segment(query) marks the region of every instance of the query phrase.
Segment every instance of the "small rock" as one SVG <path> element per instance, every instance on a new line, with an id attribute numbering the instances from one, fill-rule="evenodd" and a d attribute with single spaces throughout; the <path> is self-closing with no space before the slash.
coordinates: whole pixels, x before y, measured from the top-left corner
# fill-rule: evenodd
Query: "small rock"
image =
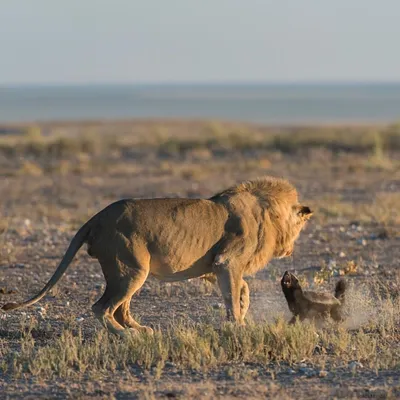
<path id="1" fill-rule="evenodd" d="M 77 319 L 76 317 L 76 322 L 80 323 L 80 322 L 84 321 L 84 318 L 82 317 L 78 317 Z"/>
<path id="2" fill-rule="evenodd" d="M 4 287 L 1 287 L 0 290 L 0 294 L 5 294 L 9 295 L 10 294 L 14 294 L 18 292 L 17 289 L 13 288 L 14 289 L 8 289 Z"/>
<path id="3" fill-rule="evenodd" d="M 387 231 L 386 230 L 382 230 L 384 231 L 379 232 L 377 236 L 377 238 L 381 240 L 385 240 L 389 238 L 389 235 Z"/>
<path id="4" fill-rule="evenodd" d="M 328 269 L 331 270 L 337 267 L 335 266 L 337 265 L 335 260 L 331 259 L 330 259 L 328 263 Z"/>
<path id="5" fill-rule="evenodd" d="M 314 349 L 314 354 L 322 354 L 323 350 L 321 346 L 317 345 L 316 346 Z"/>
<path id="6" fill-rule="evenodd" d="M 215 309 L 221 309 L 225 306 L 221 303 L 216 303 L 215 305 L 214 303 L 212 307 Z"/>
<path id="7" fill-rule="evenodd" d="M 299 372 L 308 377 L 311 377 L 316 375 L 317 374 L 315 370 L 311 368 L 299 368 Z"/>
<path id="8" fill-rule="evenodd" d="M 319 377 L 323 378 L 327 376 L 328 374 L 328 372 L 324 370 L 321 370 L 318 375 Z"/>
<path id="9" fill-rule="evenodd" d="M 344 252 L 340 252 L 339 255 L 340 258 L 344 258 L 346 255 Z"/>
<path id="10" fill-rule="evenodd" d="M 170 368 L 172 368 L 176 366 L 176 364 L 172 362 L 168 361 L 165 362 L 165 367 Z"/>
<path id="11" fill-rule="evenodd" d="M 355 370 L 358 368 L 362 369 L 363 368 L 363 364 L 359 363 L 361 362 L 355 361 L 353 361 L 349 363 L 349 366 L 350 370 L 354 371 Z"/>

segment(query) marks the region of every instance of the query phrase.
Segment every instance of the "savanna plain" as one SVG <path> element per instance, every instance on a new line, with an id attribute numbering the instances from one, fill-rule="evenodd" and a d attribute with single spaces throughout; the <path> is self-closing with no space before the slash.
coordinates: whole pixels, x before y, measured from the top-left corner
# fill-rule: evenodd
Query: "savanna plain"
<path id="1" fill-rule="evenodd" d="M 62 279 L 46 298 L 31 307 L 7 313 L 0 311 L 0 398 L 13 399 L 61 398 L 126 399 L 176 398 L 181 399 L 251 398 L 302 399 L 342 398 L 400 398 L 400 124 L 384 125 L 276 127 L 212 121 L 156 121 L 139 120 L 71 123 L 46 123 L 3 128 L 0 139 L 0 304 L 26 299 L 40 290 L 53 273 L 76 230 L 90 217 L 112 202 L 124 198 L 179 197 L 206 198 L 238 182 L 265 175 L 284 177 L 297 187 L 301 202 L 315 211 L 296 243 L 294 254 L 289 258 L 274 260 L 255 276 L 246 278 L 250 288 L 250 307 L 245 328 L 225 322 L 225 311 L 218 287 L 202 279 L 163 284 L 151 276 L 131 302 L 132 313 L 141 323 L 154 327 L 154 337 L 143 333 L 122 339 L 108 334 L 93 316 L 90 306 L 103 294 L 104 280 L 99 264 L 82 249 Z M 342 277 L 347 281 L 345 320 L 341 325 L 328 320 L 322 328 L 306 321 L 288 325 L 291 316 L 279 284 L 284 270 L 294 272 L 308 289 L 333 292 L 336 281 Z"/>

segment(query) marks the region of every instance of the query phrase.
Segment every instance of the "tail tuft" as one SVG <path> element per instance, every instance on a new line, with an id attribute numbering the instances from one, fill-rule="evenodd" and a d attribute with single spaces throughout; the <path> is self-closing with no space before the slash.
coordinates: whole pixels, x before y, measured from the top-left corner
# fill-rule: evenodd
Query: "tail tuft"
<path id="1" fill-rule="evenodd" d="M 12 310 L 17 308 L 21 305 L 20 304 L 11 302 L 12 303 L 8 303 L 2 306 L 2 309 L 5 311 Z"/>
<path id="2" fill-rule="evenodd" d="M 217 278 L 216 278 L 215 274 L 211 273 L 206 273 L 208 274 L 205 274 L 199 277 L 201 278 L 201 279 L 209 282 L 213 284 L 215 284 L 217 282 Z"/>
<path id="3" fill-rule="evenodd" d="M 335 297 L 341 301 L 343 302 L 346 289 L 346 283 L 344 279 L 342 279 L 338 281 L 335 288 Z"/>

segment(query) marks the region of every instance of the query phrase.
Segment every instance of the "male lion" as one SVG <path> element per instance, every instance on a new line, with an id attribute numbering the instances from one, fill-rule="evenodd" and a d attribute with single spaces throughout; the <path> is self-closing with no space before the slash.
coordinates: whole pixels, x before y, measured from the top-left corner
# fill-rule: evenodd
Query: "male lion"
<path id="1" fill-rule="evenodd" d="M 89 255 L 97 259 L 101 265 L 106 282 L 105 294 L 92 306 L 93 313 L 109 331 L 124 336 L 127 328 L 152 332 L 151 328 L 139 325 L 130 314 L 130 301 L 134 293 L 138 291 L 150 274 L 161 280 L 172 282 L 211 274 L 216 277 L 225 302 L 228 319 L 242 324 L 249 305 L 249 288 L 242 276 L 253 274 L 265 266 L 274 257 L 280 258 L 292 255 L 295 240 L 312 213 L 309 208 L 299 204 L 296 189 L 285 180 L 272 177 L 266 177 L 246 182 L 230 188 L 208 199 L 165 198 L 153 199 L 124 199 L 111 204 L 97 214 L 81 227 L 72 240 L 56 271 L 44 288 L 34 297 L 22 303 L 9 303 L 3 306 L 3 310 L 10 310 L 33 304 L 41 299 L 59 280 L 82 245 L 87 242 Z"/>

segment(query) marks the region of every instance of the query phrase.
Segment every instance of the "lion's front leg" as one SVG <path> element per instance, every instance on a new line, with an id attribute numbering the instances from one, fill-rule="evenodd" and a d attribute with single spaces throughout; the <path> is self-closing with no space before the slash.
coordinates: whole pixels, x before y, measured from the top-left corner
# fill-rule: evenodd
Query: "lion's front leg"
<path id="1" fill-rule="evenodd" d="M 244 320 L 250 305 L 249 288 L 247 283 L 243 278 L 241 282 L 240 297 L 240 306 L 241 322 L 244 326 L 245 323 Z"/>
<path id="2" fill-rule="evenodd" d="M 218 284 L 222 293 L 226 308 L 228 321 L 229 320 L 242 324 L 241 309 L 240 301 L 241 293 L 242 281 L 242 277 L 233 270 L 226 266 L 221 266 L 215 269 L 215 273 L 217 277 Z"/>

